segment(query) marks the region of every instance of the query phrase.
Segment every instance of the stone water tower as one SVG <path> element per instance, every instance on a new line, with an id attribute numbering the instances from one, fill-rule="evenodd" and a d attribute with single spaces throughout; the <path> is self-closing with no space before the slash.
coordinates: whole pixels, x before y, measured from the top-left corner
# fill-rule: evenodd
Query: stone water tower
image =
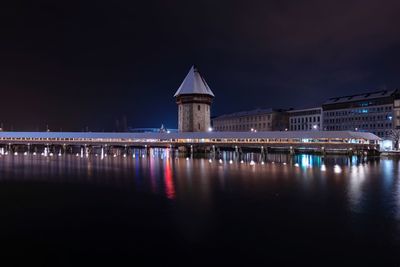
<path id="1" fill-rule="evenodd" d="M 174 96 L 178 107 L 178 126 L 179 132 L 205 132 L 211 130 L 211 122 L 210 117 L 211 111 L 211 105 L 214 95 L 208 85 L 195 66 L 192 67 Z"/>

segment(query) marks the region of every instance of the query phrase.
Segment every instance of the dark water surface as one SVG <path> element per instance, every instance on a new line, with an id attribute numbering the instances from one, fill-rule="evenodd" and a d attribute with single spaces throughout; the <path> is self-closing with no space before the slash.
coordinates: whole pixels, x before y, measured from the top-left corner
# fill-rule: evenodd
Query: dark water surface
<path id="1" fill-rule="evenodd" d="M 95 157 L 83 158 L 70 155 L 48 157 L 28 155 L 4 155 L 0 157 L 0 197 L 1 261 L 27 266 L 67 266 L 107 264 L 111 266 L 346 266 L 400 266 L 400 161 L 391 159 L 377 159 L 363 160 L 355 158 L 300 155 L 293 158 L 287 155 L 270 155 L 264 165 L 252 154 L 242 163 L 234 161 L 231 165 L 226 154 L 221 164 L 218 160 L 175 158 L 158 151 L 149 157 Z M 256 164 L 249 163 L 253 157 Z"/>

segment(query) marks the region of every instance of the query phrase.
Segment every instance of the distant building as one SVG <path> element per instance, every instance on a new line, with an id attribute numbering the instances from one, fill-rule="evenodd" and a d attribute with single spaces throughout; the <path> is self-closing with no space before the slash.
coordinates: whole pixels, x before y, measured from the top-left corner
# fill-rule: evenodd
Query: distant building
<path id="1" fill-rule="evenodd" d="M 178 106 L 178 128 L 180 132 L 208 132 L 211 127 L 210 115 L 211 113 L 211 104 L 214 97 L 213 93 L 203 78 L 198 71 L 196 67 L 193 66 L 187 75 L 179 88 L 175 94 L 176 102 Z"/>
<path id="2" fill-rule="evenodd" d="M 322 109 L 321 107 L 317 107 L 315 108 L 302 109 L 294 110 L 290 110 L 288 111 L 289 121 L 289 130 L 292 131 L 302 131 L 317 130 L 321 130 L 323 129 L 322 125 L 323 121 L 322 116 Z"/>
<path id="3" fill-rule="evenodd" d="M 398 90 L 382 90 L 382 91 L 331 98 L 322 105 L 323 111 L 323 126 L 324 130 L 333 131 L 342 131 L 347 130 L 369 132 L 373 133 L 378 136 L 384 138 L 388 136 L 388 132 L 392 129 L 398 129 L 400 125 L 400 95 Z"/>
<path id="4" fill-rule="evenodd" d="M 163 124 L 162 124 L 160 128 L 128 128 L 129 133 L 130 132 L 137 133 L 175 133 L 179 131 L 176 129 L 170 129 L 165 128 Z"/>
<path id="5" fill-rule="evenodd" d="M 212 119 L 213 127 L 214 131 L 276 131 L 281 131 L 288 130 L 288 115 L 285 110 L 269 109 L 255 109 L 255 110 L 232 113 L 219 116 Z"/>
<path id="6" fill-rule="evenodd" d="M 135 133 L 161 133 L 165 132 L 166 133 L 175 133 L 179 131 L 176 129 L 167 129 L 164 131 L 160 131 L 160 128 L 128 128 L 128 132 Z"/>

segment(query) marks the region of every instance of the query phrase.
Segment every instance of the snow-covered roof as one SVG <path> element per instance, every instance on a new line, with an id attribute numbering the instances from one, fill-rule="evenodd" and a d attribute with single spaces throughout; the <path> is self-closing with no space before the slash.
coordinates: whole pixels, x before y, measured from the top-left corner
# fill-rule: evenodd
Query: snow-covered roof
<path id="1" fill-rule="evenodd" d="M 322 111 L 322 108 L 320 107 L 312 107 L 314 108 L 309 108 L 297 109 L 293 109 L 286 111 L 289 113 L 305 112 L 306 111 Z"/>
<path id="2" fill-rule="evenodd" d="M 368 100 L 379 98 L 390 97 L 399 92 L 398 91 L 397 89 L 393 89 L 395 90 L 384 90 L 366 93 L 361 94 L 351 95 L 339 97 L 334 97 L 327 100 L 324 104 L 324 105 L 331 104 L 343 103 L 348 102 L 352 102 Z"/>
<path id="3" fill-rule="evenodd" d="M 176 92 L 174 96 L 175 97 L 180 96 L 178 95 L 192 94 L 196 94 L 209 95 L 213 97 L 214 97 L 214 95 L 208 85 L 195 66 L 192 66 L 182 83 L 178 90 Z"/>
<path id="4" fill-rule="evenodd" d="M 258 108 L 253 110 L 236 112 L 228 114 L 224 114 L 213 118 L 213 120 L 218 120 L 222 119 L 233 118 L 249 116 L 262 115 L 266 114 L 270 114 L 274 112 L 284 112 L 287 110 L 279 109 L 275 109 L 271 108 L 265 109 Z"/>
<path id="5" fill-rule="evenodd" d="M 0 132 L 0 138 L 59 138 L 106 139 L 157 139 L 161 140 L 178 139 L 249 139 L 257 138 L 270 139 L 336 139 L 355 139 L 376 140 L 380 140 L 379 137 L 371 133 L 365 132 L 343 131 L 264 131 L 252 132 L 246 131 L 248 132 L 199 132 L 155 133 L 115 133 L 93 132 Z"/>

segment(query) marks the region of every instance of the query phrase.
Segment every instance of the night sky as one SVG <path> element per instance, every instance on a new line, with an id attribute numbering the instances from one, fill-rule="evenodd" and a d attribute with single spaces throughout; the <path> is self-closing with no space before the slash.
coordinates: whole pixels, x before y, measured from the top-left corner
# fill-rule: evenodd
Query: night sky
<path id="1" fill-rule="evenodd" d="M 2 5 L 0 16 L 0 88 L 1 92 L 0 119 L 6 130 L 44 130 L 47 124 L 52 131 L 81 131 L 87 128 L 93 131 L 110 131 L 115 129 L 115 120 L 125 117 L 131 127 L 159 127 L 163 122 L 166 127 L 177 128 L 177 109 L 173 96 L 192 64 L 196 64 L 216 96 L 213 106 L 212 115 L 256 108 L 296 108 L 317 106 L 330 97 L 383 89 L 400 88 L 400 1 L 391 0 L 303 1 L 120 1 L 39 1 L 28 2 L 12 1 Z"/>

